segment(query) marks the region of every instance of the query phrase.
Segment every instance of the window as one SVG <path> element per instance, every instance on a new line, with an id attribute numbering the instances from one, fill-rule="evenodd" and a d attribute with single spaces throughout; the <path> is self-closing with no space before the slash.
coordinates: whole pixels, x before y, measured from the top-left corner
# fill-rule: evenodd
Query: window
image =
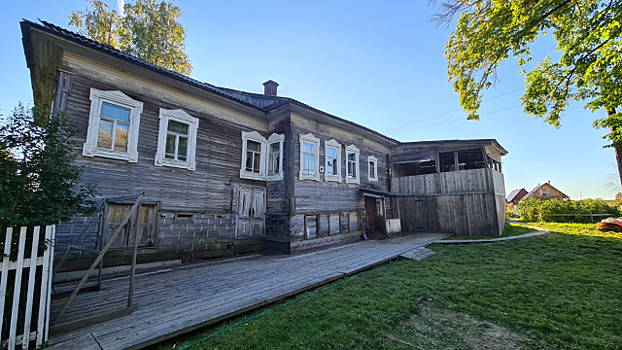
<path id="1" fill-rule="evenodd" d="M 284 134 L 272 134 L 267 141 L 259 132 L 254 131 L 252 132 L 242 132 L 243 147 L 242 162 L 240 172 L 240 178 L 271 181 L 283 179 L 283 152 Z"/>
<path id="2" fill-rule="evenodd" d="M 355 145 L 346 146 L 347 175 L 347 183 L 353 183 L 360 184 L 359 167 L 359 149 L 354 146 Z"/>
<path id="3" fill-rule="evenodd" d="M 341 175 L 341 146 L 338 142 L 333 139 L 325 142 L 325 181 L 333 181 L 341 183 L 342 180 Z"/>
<path id="4" fill-rule="evenodd" d="M 198 118 L 192 117 L 184 111 L 180 109 L 174 110 L 168 110 L 160 108 L 160 121 L 158 141 L 158 146 L 155 159 L 155 166 L 166 166 L 184 168 L 191 170 L 195 170 L 196 166 L 195 158 L 196 148 L 196 140 L 198 125 Z"/>
<path id="5" fill-rule="evenodd" d="M 269 137 L 267 141 L 268 145 L 268 163 L 267 170 L 268 170 L 266 178 L 268 181 L 275 180 L 283 180 L 283 154 L 284 134 L 278 134 L 274 133 Z"/>
<path id="6" fill-rule="evenodd" d="M 300 144 L 300 168 L 299 179 L 302 180 L 307 179 L 319 181 L 320 180 L 319 173 L 319 150 L 320 140 L 310 133 L 299 136 Z"/>
<path id="7" fill-rule="evenodd" d="M 102 91 L 91 87 L 90 96 L 91 102 L 87 137 L 83 147 L 83 156 L 92 157 L 96 156 L 137 162 L 138 158 L 137 146 L 139 125 L 143 106 L 142 102 L 135 101 L 120 91 Z"/>
<path id="8" fill-rule="evenodd" d="M 368 175 L 369 181 L 378 181 L 377 168 L 377 159 L 373 156 L 369 156 L 368 159 Z"/>

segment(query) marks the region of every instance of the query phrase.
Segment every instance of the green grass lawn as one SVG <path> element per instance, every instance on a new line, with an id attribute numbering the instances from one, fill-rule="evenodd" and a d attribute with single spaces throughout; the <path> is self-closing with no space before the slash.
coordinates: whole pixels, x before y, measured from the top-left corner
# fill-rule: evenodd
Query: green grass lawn
<path id="1" fill-rule="evenodd" d="M 492 237 L 490 236 L 454 236 L 446 238 L 446 240 L 474 240 L 487 239 L 508 237 L 520 235 L 529 233 L 537 231 L 536 229 L 530 228 L 519 224 L 507 223 L 504 228 L 504 230 L 501 236 Z"/>
<path id="2" fill-rule="evenodd" d="M 501 349 L 622 349 L 622 235 L 599 237 L 591 225 L 573 226 L 547 224 L 542 226 L 553 233 L 535 237 L 488 244 L 430 246 L 439 254 L 421 262 L 400 261 L 358 274 L 330 289 L 323 287 L 296 297 L 302 299 L 294 303 L 275 305 L 223 323 L 189 339 L 172 341 L 161 345 L 161 349 L 207 349 L 478 349 L 467 334 L 506 333 L 498 339 Z M 201 342 L 199 340 L 222 330 L 226 330 Z M 511 347 L 508 338 L 521 347 Z M 261 315 L 249 321 L 242 322 L 255 315 Z M 226 329 L 241 322 L 238 327 Z M 565 230 L 572 234 L 557 233 Z"/>

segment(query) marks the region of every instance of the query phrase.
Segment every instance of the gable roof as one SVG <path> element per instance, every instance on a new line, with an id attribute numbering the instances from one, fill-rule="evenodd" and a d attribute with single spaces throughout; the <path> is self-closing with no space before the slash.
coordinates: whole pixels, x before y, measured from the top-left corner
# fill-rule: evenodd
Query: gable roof
<path id="1" fill-rule="evenodd" d="M 518 194 L 522 191 L 528 192 L 523 188 L 521 188 L 519 189 L 512 190 L 508 195 L 507 194 L 506 201 L 509 202 L 513 201 Z"/>
<path id="2" fill-rule="evenodd" d="M 564 197 L 565 198 L 570 198 L 569 196 L 565 194 L 561 191 L 551 185 L 547 182 L 544 183 L 537 186 L 527 193 L 523 198 L 524 199 L 531 197 L 540 189 L 546 185 L 547 185 L 561 193 Z"/>

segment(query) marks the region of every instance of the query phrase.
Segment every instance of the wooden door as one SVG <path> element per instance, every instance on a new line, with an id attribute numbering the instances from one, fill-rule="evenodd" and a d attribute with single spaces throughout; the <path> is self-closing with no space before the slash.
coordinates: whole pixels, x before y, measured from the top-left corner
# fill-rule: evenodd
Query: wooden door
<path id="1" fill-rule="evenodd" d="M 156 229 L 156 206 L 152 205 L 141 205 L 140 214 L 138 220 L 138 247 L 152 247 L 155 245 Z M 104 234 L 104 245 L 112 238 L 112 235 L 119 225 L 124 219 L 131 208 L 131 204 L 109 204 L 106 217 L 106 228 Z M 130 219 L 130 223 L 125 226 L 112 244 L 111 248 L 121 249 L 133 246 L 133 237 L 129 232 L 130 227 L 135 227 L 134 224 L 136 220 L 134 214 Z"/>
<path id="2" fill-rule="evenodd" d="M 367 224 L 369 229 L 378 229 L 378 215 L 377 202 L 376 204 L 377 199 L 374 197 L 365 196 L 365 205 L 367 216 Z"/>
<path id="3" fill-rule="evenodd" d="M 238 198 L 238 222 L 237 237 L 254 236 L 262 236 L 264 232 L 265 194 L 265 189 L 244 187 L 240 187 Z"/>

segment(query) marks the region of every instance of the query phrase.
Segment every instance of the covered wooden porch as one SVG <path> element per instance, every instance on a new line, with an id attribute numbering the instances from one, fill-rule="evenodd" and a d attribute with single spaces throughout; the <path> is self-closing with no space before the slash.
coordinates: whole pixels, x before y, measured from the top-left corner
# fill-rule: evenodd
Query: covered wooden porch
<path id="1" fill-rule="evenodd" d="M 135 280 L 134 305 L 131 314 L 95 325 L 61 334 L 51 334 L 48 349 L 80 349 L 85 350 L 138 349 L 199 328 L 304 291 L 385 262 L 413 249 L 430 244 L 449 235 L 436 233 L 413 233 L 382 240 L 364 241 L 296 255 L 284 255 L 274 256 L 260 255 L 236 258 L 213 262 L 205 262 L 137 275 Z M 62 317 L 66 321 L 74 321 L 117 309 L 121 310 L 126 307 L 128 288 L 128 276 L 104 281 L 102 290 L 79 294 Z M 52 316 L 64 302 L 63 298 L 58 298 L 52 302 Z"/>

